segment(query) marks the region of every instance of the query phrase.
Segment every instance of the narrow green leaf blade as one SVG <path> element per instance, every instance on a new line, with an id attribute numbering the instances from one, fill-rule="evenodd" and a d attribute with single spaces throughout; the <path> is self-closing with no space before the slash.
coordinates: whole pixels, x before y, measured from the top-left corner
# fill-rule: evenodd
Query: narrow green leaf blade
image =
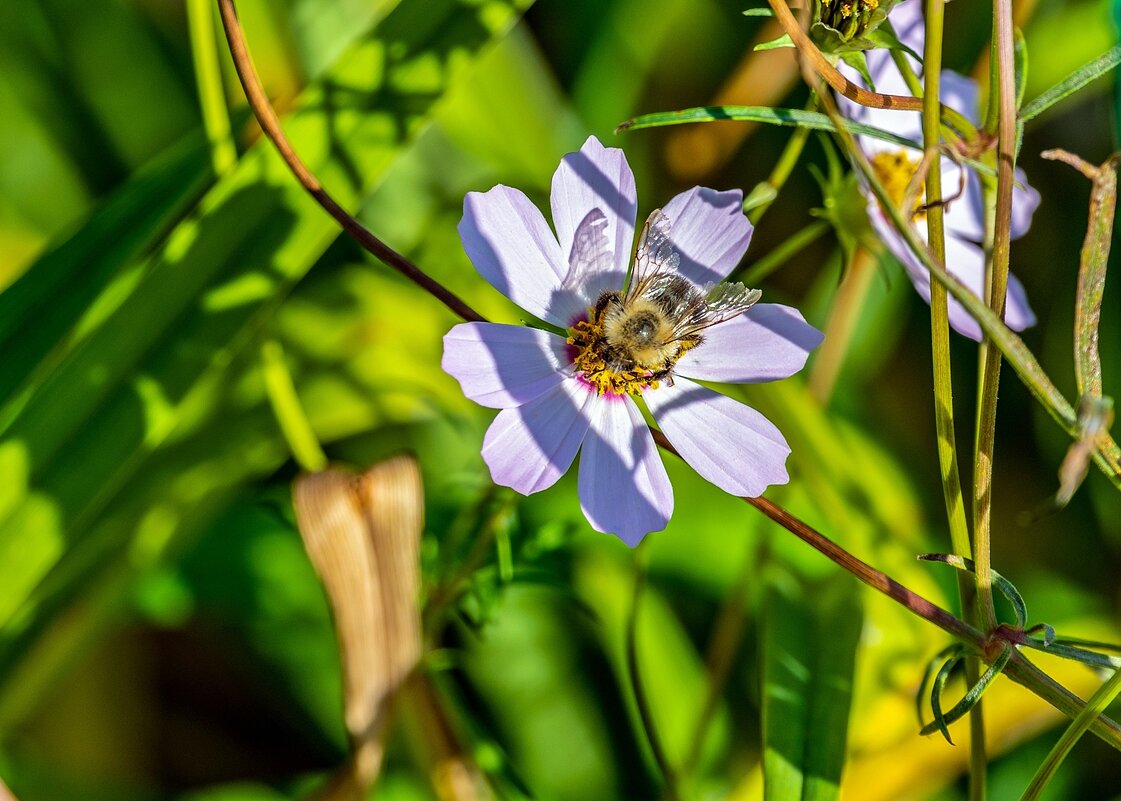
<path id="1" fill-rule="evenodd" d="M 1080 738 L 1101 715 L 1121 692 L 1121 670 L 1117 670 L 1094 694 L 1068 727 L 1040 766 L 1020 801 L 1036 801 L 1048 785 L 1058 769 Z"/>
<path id="2" fill-rule="evenodd" d="M 231 365 L 285 296 L 340 234 L 337 225 L 297 184 L 268 145 L 262 142 L 242 159 L 235 171 L 206 194 L 195 214 L 173 231 L 160 251 L 137 267 L 138 280 L 85 340 L 28 393 L 19 393 L 0 412 L 5 438 L 25 448 L 31 481 L 24 504 L 49 499 L 53 526 L 31 528 L 18 508 L 0 523 L 0 549 L 41 540 L 65 544 L 35 563 L 17 561 L 0 586 L 0 624 L 11 621 L 66 549 L 83 550 L 82 560 L 102 561 L 121 543 L 81 536 L 146 467 L 155 452 L 195 433 L 230 402 Z M 471 64 L 471 57 L 497 33 L 506 30 L 526 4 L 520 0 L 490 4 L 486 15 L 452 0 L 402 4 L 373 34 L 362 37 L 321 83 L 311 88 L 284 126 L 296 150 L 344 206 L 359 209 L 430 118 L 436 104 Z M 118 521 L 112 536 L 126 536 L 129 528 Z M 0 650 L 13 630 L 0 634 Z"/>
<path id="3" fill-rule="evenodd" d="M 0 403 L 9 397 L 51 350 L 61 353 L 71 343 L 67 335 L 98 294 L 129 264 L 134 264 L 155 245 L 195 202 L 210 179 L 205 141 L 192 136 L 123 186 L 70 237 L 37 260 L 22 277 L 0 295 L 0 348 L 5 356 L 0 362 Z"/>
<path id="4" fill-rule="evenodd" d="M 1101 56 L 1088 63 L 1058 83 L 1046 90 L 1021 109 L 1020 119 L 1024 121 L 1032 119 L 1054 105 L 1121 64 L 1121 44 L 1112 48 Z"/>
<path id="5" fill-rule="evenodd" d="M 618 131 L 633 130 L 671 125 L 727 120 L 763 123 L 789 127 L 806 127 L 814 130 L 835 131 L 832 121 L 824 114 L 801 109 L 776 108 L 760 106 L 707 106 L 668 112 L 657 112 L 639 116 L 619 124 Z M 846 127 L 852 134 L 869 136 L 903 146 L 921 149 L 921 145 L 914 141 L 866 124 L 848 121 Z"/>
<path id="6" fill-rule="evenodd" d="M 846 576 L 838 576 L 819 587 L 804 587 L 794 593 L 774 583 L 768 589 L 764 614 L 763 687 L 764 796 L 767 801 L 832 801 L 838 798 L 841 773 L 844 765 L 854 663 L 863 617 L 859 586 Z"/>

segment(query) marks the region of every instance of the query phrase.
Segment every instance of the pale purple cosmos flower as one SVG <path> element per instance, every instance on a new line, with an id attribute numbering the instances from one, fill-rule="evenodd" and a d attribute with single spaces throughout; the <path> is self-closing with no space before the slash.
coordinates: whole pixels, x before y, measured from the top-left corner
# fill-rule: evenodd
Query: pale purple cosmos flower
<path id="1" fill-rule="evenodd" d="M 984 228 L 984 213 L 980 177 L 972 170 L 961 167 L 945 156 L 941 158 L 942 194 L 949 199 L 963 186 L 963 195 L 945 205 L 945 267 L 978 297 L 984 297 L 986 256 L 980 244 Z M 858 143 L 887 189 L 899 202 L 922 157 L 921 151 L 865 136 L 857 136 Z M 915 288 L 928 304 L 930 300 L 930 275 L 905 242 L 875 198 L 868 192 L 868 217 L 878 236 L 904 267 Z M 850 119 L 877 127 L 917 142 L 922 140 L 920 112 L 869 108 L 838 96 L 840 110 Z M 979 123 L 979 90 L 976 81 L 946 69 L 941 75 L 940 102 L 960 112 L 972 122 Z M 920 0 L 906 0 L 895 7 L 889 17 L 900 41 L 919 54 L 923 51 L 924 27 Z M 867 52 L 868 71 L 878 93 L 911 94 L 888 50 L 879 49 Z M 1038 192 L 1026 184 L 1026 175 L 1017 168 L 1012 200 L 1011 236 L 1014 240 L 1028 231 L 1033 213 L 1041 200 Z M 1019 279 L 1009 275 L 1005 307 L 1005 323 L 1017 332 L 1033 325 L 1036 320 Z M 954 330 L 979 342 L 983 332 L 976 321 L 955 298 L 949 297 L 949 321 Z M 865 85 L 857 72 L 843 63 L 839 69 L 852 81 Z M 925 240 L 927 233 L 925 222 L 916 218 L 916 229 Z M 917 61 L 905 55 L 917 72 L 922 75 Z"/>
<path id="2" fill-rule="evenodd" d="M 500 411 L 485 436 L 482 454 L 494 482 L 527 495 L 551 487 L 580 454 L 578 490 L 583 512 L 595 530 L 615 534 L 631 546 L 668 523 L 673 507 L 672 486 L 636 400 L 640 398 L 685 460 L 704 478 L 735 496 L 758 496 L 771 484 L 786 483 L 789 447 L 778 429 L 758 412 L 690 379 L 750 383 L 782 379 L 799 371 L 822 337 L 793 307 L 755 303 L 760 293 L 737 284 L 720 284 L 746 252 L 753 228 L 742 212 L 742 193 L 697 187 L 676 196 L 648 222 L 626 292 L 637 214 L 636 182 L 623 153 L 590 137 L 579 152 L 565 155 L 552 180 L 551 203 L 555 235 L 540 212 L 521 191 L 504 186 L 466 196 L 459 230 L 466 252 L 481 275 L 527 312 L 569 332 L 567 337 L 532 327 L 475 322 L 457 325 L 444 338 L 443 368 L 458 380 L 467 398 Z M 616 346 L 624 332 L 634 347 L 623 354 Z"/>

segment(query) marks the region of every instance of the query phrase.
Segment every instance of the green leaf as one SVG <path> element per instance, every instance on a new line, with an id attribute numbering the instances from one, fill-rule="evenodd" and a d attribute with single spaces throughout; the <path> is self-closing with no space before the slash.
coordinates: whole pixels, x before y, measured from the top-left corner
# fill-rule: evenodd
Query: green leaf
<path id="1" fill-rule="evenodd" d="M 950 659 L 936 678 L 931 693 L 931 702 L 935 720 L 922 728 L 920 733 L 925 736 L 939 730 L 952 745 L 947 726 L 965 716 L 976 705 L 993 681 L 1003 670 L 1012 656 L 1013 650 L 1011 644 L 1005 643 L 1003 650 L 978 681 L 948 712 L 941 713 L 940 697 L 950 670 L 963 657 L 957 656 Z"/>
<path id="2" fill-rule="evenodd" d="M 1121 44 L 1112 48 L 1101 56 L 1086 64 L 1055 85 L 1043 92 L 1020 110 L 1020 119 L 1024 121 L 1032 119 L 1054 105 L 1121 64 Z"/>
<path id="3" fill-rule="evenodd" d="M 794 44 L 789 34 L 783 34 L 776 39 L 756 45 L 753 49 L 757 52 L 781 48 L 793 48 Z"/>
<path id="4" fill-rule="evenodd" d="M 954 668 L 962 661 L 963 657 L 960 653 L 953 653 L 941 667 L 936 674 L 930 692 L 930 703 L 934 721 L 922 727 L 921 732 L 925 734 L 938 729 L 949 744 L 954 745 L 948 730 L 948 720 L 941 707 L 941 697 L 947 682 Z"/>
<path id="5" fill-rule="evenodd" d="M 69 238 L 37 260 L 24 275 L 0 295 L 0 348 L 6 356 L 0 363 L 0 402 L 7 401 L 38 365 L 53 350 L 56 361 L 75 344 L 69 334 L 97 296 L 129 265 L 134 265 L 159 242 L 193 204 L 211 179 L 205 142 L 194 135 L 126 183 Z"/>
<path id="6" fill-rule="evenodd" d="M 1023 629 L 1027 620 L 1027 608 L 1022 596 L 1012 583 L 995 571 L 991 571 L 992 583 L 1009 602 L 1012 606 L 1016 617 L 1016 625 L 1018 629 Z M 922 561 L 934 562 L 948 565 L 969 573 L 975 573 L 975 566 L 973 561 L 955 554 L 921 554 L 917 558 Z"/>
<path id="7" fill-rule="evenodd" d="M 1022 31 L 1018 28 L 1014 28 L 1014 67 L 1016 108 L 1021 108 L 1027 84 L 1028 66 L 1028 52 L 1026 43 Z"/>
<path id="8" fill-rule="evenodd" d="M 234 390 L 246 367 L 236 359 L 282 300 L 340 234 L 335 222 L 299 187 L 266 141 L 260 143 L 202 199 L 193 217 L 178 226 L 152 258 L 126 266 L 130 281 L 110 287 L 93 302 L 106 310 L 85 339 L 27 391 L 5 405 L 0 420 L 7 422 L 4 438 L 26 450 L 30 486 L 24 504 L 50 502 L 53 525 L 30 525 L 43 514 L 17 508 L 0 524 L 0 550 L 58 541 L 66 545 L 66 564 L 54 569 L 62 554 L 56 547 L 40 560 L 14 560 L 0 588 L 0 625 L 12 621 L 16 609 L 20 623 L 0 632 L 0 662 L 21 654 L 12 641 L 37 615 L 50 613 L 52 598 L 96 565 L 118 555 L 147 513 L 169 515 L 171 532 L 194 513 L 191 496 L 220 504 L 247 474 L 278 465 L 285 455 L 272 420 L 262 409 L 258 428 L 245 424 L 246 400 Z M 512 22 L 524 2 L 489 3 L 485 13 L 452 0 L 403 4 L 371 35 L 364 36 L 319 83 L 308 90 L 284 126 L 295 149 L 344 207 L 359 209 L 430 118 L 435 105 L 471 64 L 471 55 Z M 181 447 L 178 461 L 154 471 L 153 456 L 172 445 Z M 153 508 L 155 499 L 167 499 L 173 487 L 168 507 Z M 241 451 L 225 446 L 240 438 Z M 210 439 L 192 442 L 205 429 Z M 160 537 L 148 549 L 158 553 Z M 147 483 L 159 474 L 164 484 Z"/>
<path id="9" fill-rule="evenodd" d="M 763 123 L 789 127 L 806 127 L 814 130 L 835 131 L 835 126 L 826 114 L 800 109 L 774 108 L 762 106 L 707 106 L 668 112 L 659 112 L 642 115 L 621 123 L 616 130 L 623 131 L 682 124 L 726 120 Z M 921 145 L 915 141 L 869 125 L 847 120 L 845 128 L 854 134 L 868 136 L 902 146 L 921 149 Z"/>
<path id="10" fill-rule="evenodd" d="M 825 801 L 838 798 L 841 773 L 844 765 L 855 656 L 863 619 L 859 585 L 846 576 L 837 576 L 818 587 L 803 586 L 793 591 L 780 587 L 777 581 L 768 586 L 764 612 L 763 681 L 764 798 L 768 801 Z"/>

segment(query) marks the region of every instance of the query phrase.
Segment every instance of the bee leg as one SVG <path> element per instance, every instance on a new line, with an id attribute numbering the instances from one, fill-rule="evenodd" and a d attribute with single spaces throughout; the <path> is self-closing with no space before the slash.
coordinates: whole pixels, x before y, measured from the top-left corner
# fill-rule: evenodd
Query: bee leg
<path id="1" fill-rule="evenodd" d="M 665 382 L 667 386 L 674 387 L 672 367 L 665 367 L 652 373 L 648 380 L 651 382 Z"/>

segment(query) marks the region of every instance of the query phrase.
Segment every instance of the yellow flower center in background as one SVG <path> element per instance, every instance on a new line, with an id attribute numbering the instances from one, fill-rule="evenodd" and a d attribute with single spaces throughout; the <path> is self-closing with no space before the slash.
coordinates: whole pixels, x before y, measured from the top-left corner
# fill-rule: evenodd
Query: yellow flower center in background
<path id="1" fill-rule="evenodd" d="M 871 160 L 871 166 L 897 208 L 902 208 L 907 190 L 920 162 L 918 158 L 913 158 L 903 149 L 897 151 L 876 153 Z M 924 203 L 925 183 L 918 192 L 911 209 L 912 217 L 920 218 L 925 214 L 920 211 Z"/>

